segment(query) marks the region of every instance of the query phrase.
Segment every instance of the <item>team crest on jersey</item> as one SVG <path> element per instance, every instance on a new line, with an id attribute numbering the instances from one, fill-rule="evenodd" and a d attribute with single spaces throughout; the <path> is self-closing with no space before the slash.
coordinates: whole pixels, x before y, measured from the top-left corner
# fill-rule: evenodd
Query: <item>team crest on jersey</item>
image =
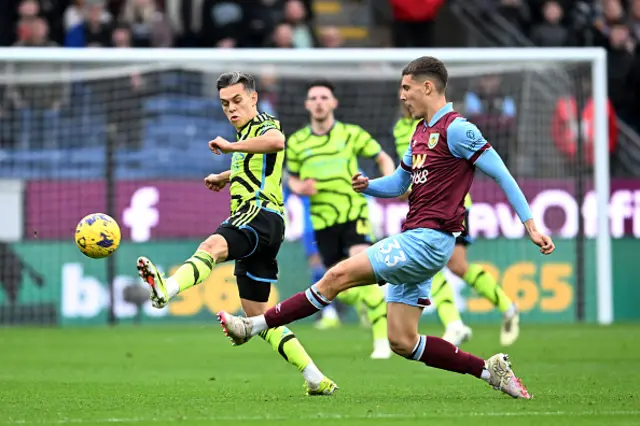
<path id="1" fill-rule="evenodd" d="M 433 133 L 429 135 L 428 146 L 429 149 L 434 149 L 437 144 L 439 140 L 439 133 Z"/>

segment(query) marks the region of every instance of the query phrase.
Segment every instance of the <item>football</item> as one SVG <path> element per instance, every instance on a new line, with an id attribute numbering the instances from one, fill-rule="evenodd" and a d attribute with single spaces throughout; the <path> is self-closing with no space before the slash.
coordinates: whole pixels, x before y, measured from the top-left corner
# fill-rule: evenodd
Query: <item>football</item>
<path id="1" fill-rule="evenodd" d="M 82 253 L 91 258 L 96 259 L 108 257 L 115 252 L 119 245 L 121 240 L 121 232 L 119 226 L 115 220 L 108 215 L 101 213 L 95 213 L 86 216 L 78 223 L 75 233 L 75 240 L 76 244 Z"/>

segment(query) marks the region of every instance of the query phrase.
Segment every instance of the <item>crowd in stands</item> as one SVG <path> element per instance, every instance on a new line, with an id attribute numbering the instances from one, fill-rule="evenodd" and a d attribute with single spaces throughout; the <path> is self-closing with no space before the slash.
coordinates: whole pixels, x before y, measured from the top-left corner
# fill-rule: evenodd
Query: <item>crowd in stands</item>
<path id="1" fill-rule="evenodd" d="M 0 16 L 0 46 L 85 47 L 203 47 L 236 48 L 271 47 L 277 48 L 340 47 L 344 44 L 337 27 L 317 27 L 312 0 L 4 0 L 4 11 Z M 479 16 L 497 16 L 529 38 L 535 45 L 544 47 L 581 46 L 601 46 L 608 50 L 610 150 L 615 155 L 617 138 L 616 117 L 621 118 L 640 133 L 640 0 L 448 0 L 473 4 Z M 163 128 L 157 124 L 145 127 L 144 123 L 153 107 L 143 108 L 143 100 L 158 93 L 148 89 L 164 87 L 135 74 L 128 78 L 101 83 L 101 87 L 70 88 L 66 85 L 51 85 L 47 93 L 33 91 L 27 86 L 5 90 L 0 95 L 0 146 L 33 147 L 33 140 L 55 141 L 58 129 L 73 128 L 77 122 L 96 115 L 93 111 L 70 109 L 83 102 L 64 102 L 71 97 L 103 96 L 98 103 L 106 107 L 98 115 L 106 117 L 106 123 L 118 123 L 130 147 L 138 149 L 145 139 L 153 139 L 143 128 Z M 459 109 L 484 126 L 498 146 L 504 140 L 503 156 L 517 164 L 517 156 L 531 158 L 531 152 L 515 154 L 514 141 L 522 124 L 517 97 L 519 82 L 511 83 L 513 91 L 497 76 L 486 76 L 469 82 L 468 88 L 454 87 L 453 91 L 461 91 Z M 570 161 L 575 161 L 578 123 L 586 140 L 586 163 L 593 164 L 593 105 L 587 70 L 581 77 L 575 76 L 576 85 L 581 86 L 584 100 L 558 93 L 554 112 L 548 113 L 551 139 L 559 152 Z M 438 17 L 447 2 L 443 0 L 379 0 L 385 2 L 391 19 L 391 45 L 398 47 L 437 47 L 434 34 Z M 262 88 L 266 103 L 276 107 L 286 87 L 273 83 Z M 6 67 L 9 71 L 19 74 L 34 66 L 41 73 L 46 65 L 25 63 Z M 172 122 L 177 127 L 193 126 Z"/>
<path id="2" fill-rule="evenodd" d="M 338 47 L 343 43 L 336 28 L 328 27 L 317 30 L 312 26 L 313 18 L 312 0 L 85 0 L 4 0 L 3 13 L 0 19 L 0 46 L 29 46 L 100 47 L 218 47 L 223 48 L 246 47 L 279 47 L 283 48 Z"/>

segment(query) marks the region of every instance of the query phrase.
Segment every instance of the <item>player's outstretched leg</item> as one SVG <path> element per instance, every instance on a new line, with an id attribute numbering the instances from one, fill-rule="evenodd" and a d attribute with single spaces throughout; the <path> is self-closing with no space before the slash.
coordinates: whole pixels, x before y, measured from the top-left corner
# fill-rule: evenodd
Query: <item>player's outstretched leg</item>
<path id="1" fill-rule="evenodd" d="M 442 338 L 447 341 L 457 346 L 469 340 L 472 336 L 472 332 L 471 328 L 465 325 L 462 320 L 458 309 L 455 303 L 455 296 L 452 286 L 446 279 L 443 272 L 441 271 L 433 277 L 430 299 L 435 306 L 440 320 L 445 328 L 445 332 Z"/>
<path id="2" fill-rule="evenodd" d="M 147 257 L 139 257 L 136 264 L 140 277 L 150 286 L 152 305 L 157 308 L 165 307 L 170 299 L 179 293 L 207 279 L 216 263 L 224 261 L 227 255 L 227 244 L 222 236 L 214 234 L 201 243 L 197 251 L 178 268 L 174 274 L 166 279 Z"/>
<path id="3" fill-rule="evenodd" d="M 480 294 L 487 299 L 503 313 L 503 320 L 500 337 L 500 341 L 503 346 L 508 346 L 514 343 L 519 336 L 519 311 L 515 303 L 508 297 L 504 291 L 498 284 L 492 275 L 487 272 L 479 265 L 475 264 L 471 264 L 462 278 L 466 282 Z"/>
<path id="4" fill-rule="evenodd" d="M 244 339 L 256 335 L 264 330 L 284 325 L 311 316 L 330 304 L 340 292 L 355 287 L 367 285 L 376 280 L 366 252 L 362 253 L 347 259 L 330 268 L 321 280 L 303 292 L 298 293 L 271 308 L 263 315 L 247 318 L 235 316 L 224 312 L 219 312 L 218 317 L 225 333 L 234 342 L 240 342 Z"/>
<path id="5" fill-rule="evenodd" d="M 423 308 L 424 294 L 428 293 L 428 282 L 417 285 L 390 285 L 388 298 L 390 302 L 388 307 L 389 323 L 389 338 L 394 352 L 410 360 L 422 362 L 427 366 L 462 374 L 469 374 L 485 381 L 493 387 L 515 398 L 530 398 L 529 393 L 512 371 L 508 356 L 504 354 L 497 354 L 486 360 L 461 350 L 454 345 L 438 337 L 421 335 L 417 334 L 418 324 Z"/>
<path id="6" fill-rule="evenodd" d="M 356 287 L 349 289 L 338 294 L 337 299 L 346 304 L 353 306 L 361 305 L 364 311 L 368 321 L 371 326 L 373 337 L 373 350 L 370 356 L 373 359 L 388 359 L 393 355 L 389 344 L 387 332 L 387 314 L 386 303 L 383 292 L 379 285 L 374 284 L 368 286 Z"/>
<path id="7" fill-rule="evenodd" d="M 337 384 L 325 376 L 320 371 L 314 363 L 292 331 L 286 327 L 282 326 L 262 331 L 259 336 L 272 346 L 273 350 L 279 353 L 285 361 L 297 368 L 302 374 L 305 379 L 304 385 L 307 395 L 332 395 L 338 388 Z"/>

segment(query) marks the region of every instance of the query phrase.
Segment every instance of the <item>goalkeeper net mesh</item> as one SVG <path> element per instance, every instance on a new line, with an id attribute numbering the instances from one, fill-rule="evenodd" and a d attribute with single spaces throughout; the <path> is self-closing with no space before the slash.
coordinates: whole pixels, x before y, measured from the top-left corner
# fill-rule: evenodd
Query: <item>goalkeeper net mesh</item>
<path id="1" fill-rule="evenodd" d="M 398 86 L 403 63 L 378 62 L 366 64 L 327 64 L 169 63 L 4 63 L 0 79 L 0 200 L 0 323 L 105 323 L 110 304 L 120 319 L 204 319 L 221 309 L 239 309 L 230 265 L 220 265 L 209 280 L 160 312 L 141 302 L 134 262 L 138 255 L 147 255 L 168 272 L 183 261 L 228 215 L 229 195 L 209 193 L 203 185 L 203 176 L 228 169 L 230 155 L 216 156 L 209 152 L 207 142 L 219 135 L 234 141 L 235 133 L 223 115 L 215 88 L 216 77 L 224 71 L 239 69 L 257 76 L 260 109 L 278 116 L 287 135 L 308 123 L 304 103 L 306 83 L 319 77 L 333 80 L 339 102 L 336 119 L 361 125 L 397 160 L 392 130 L 399 115 Z M 447 62 L 450 74 L 448 97 L 458 111 L 476 123 L 505 161 L 532 203 L 533 211 L 557 240 L 558 254 L 551 264 L 540 258 L 497 185 L 479 172 L 473 186 L 469 228 L 474 242 L 469 248 L 470 261 L 484 264 L 531 321 L 574 321 L 578 307 L 585 310 L 588 319 L 594 319 L 595 262 L 589 262 L 581 277 L 581 256 L 593 252 L 592 239 L 583 246 L 577 243 L 578 189 L 591 190 L 588 148 L 592 125 L 576 112 L 590 97 L 590 64 Z M 281 273 L 273 298 L 280 300 L 309 285 L 309 273 L 300 239 L 304 224 L 301 201 L 292 196 L 288 200 L 287 240 L 280 255 Z M 75 247 L 73 237 L 76 224 L 84 215 L 95 212 L 111 213 L 121 226 L 124 241 L 110 261 L 86 259 Z M 398 200 L 370 200 L 372 221 L 377 238 L 399 232 L 407 206 Z M 464 318 L 473 321 L 496 321 L 501 316 L 494 306 L 450 274 Z M 586 235 L 595 233 L 595 219 L 585 214 Z M 375 165 L 364 161 L 360 164 L 368 175 L 377 176 Z M 109 298 L 107 278 L 113 277 L 114 299 Z M 580 300 L 578 280 L 585 281 L 586 295 Z M 577 135 L 581 123 L 584 137 Z"/>

